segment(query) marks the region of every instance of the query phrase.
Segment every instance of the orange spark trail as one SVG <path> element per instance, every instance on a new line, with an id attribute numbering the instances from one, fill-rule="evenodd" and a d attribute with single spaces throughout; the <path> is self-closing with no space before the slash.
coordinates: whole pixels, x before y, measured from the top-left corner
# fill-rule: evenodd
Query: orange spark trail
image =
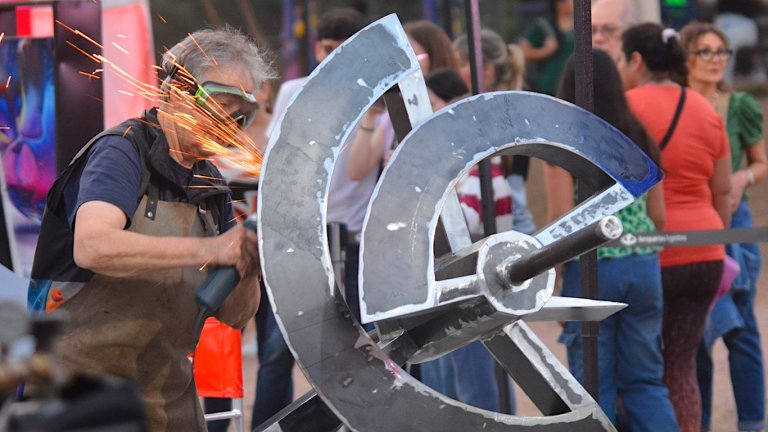
<path id="1" fill-rule="evenodd" d="M 157 14 L 158 17 L 164 25 L 165 24 L 167 23 L 166 19 L 162 16 L 163 15 Z"/>
<path id="2" fill-rule="evenodd" d="M 218 63 L 213 59 L 208 56 L 208 55 L 202 48 L 196 40 L 192 35 L 193 34 L 189 33 L 188 34 L 190 38 L 197 47 L 202 54 L 210 61 L 214 64 Z"/>
<path id="3" fill-rule="evenodd" d="M 11 81 L 12 77 L 10 74 L 7 78 L 6 83 L 6 88 L 7 90 L 10 86 Z"/>
<path id="4" fill-rule="evenodd" d="M 69 41 L 65 41 L 66 45 L 67 44 L 81 53 L 92 60 L 97 63 L 99 63 L 99 60 L 92 55 L 86 52 Z"/>
<path id="5" fill-rule="evenodd" d="M 120 93 L 129 96 L 133 97 L 134 95 L 134 94 L 124 90 L 120 89 L 121 90 L 116 90 Z"/>
<path id="6" fill-rule="evenodd" d="M 115 42 L 112 42 L 112 45 L 117 48 L 121 51 L 127 55 L 130 55 L 130 53 L 124 48 L 119 45 Z"/>
<path id="7" fill-rule="evenodd" d="M 122 136 L 124 138 L 125 138 L 127 134 L 128 134 L 132 127 L 133 126 L 128 126 Z"/>
<path id="8" fill-rule="evenodd" d="M 4 37 L 5 33 L 4 32 L 0 32 L 0 42 L 1 44 Z"/>
<path id="9" fill-rule="evenodd" d="M 209 176 L 205 176 L 197 174 L 196 174 L 192 176 L 195 178 L 197 178 L 211 180 L 222 180 L 222 178 L 218 177 Z"/>
<path id="10" fill-rule="evenodd" d="M 87 72 L 79 71 L 79 74 L 86 76 L 90 78 L 97 79 L 99 79 L 102 78 L 97 75 L 88 73 Z"/>
<path id="11" fill-rule="evenodd" d="M 88 36 L 78 30 L 72 28 L 68 26 L 59 20 L 55 20 L 56 23 L 62 26 L 68 30 L 76 35 L 80 36 L 90 42 L 94 45 L 102 49 L 103 49 L 103 46 Z"/>

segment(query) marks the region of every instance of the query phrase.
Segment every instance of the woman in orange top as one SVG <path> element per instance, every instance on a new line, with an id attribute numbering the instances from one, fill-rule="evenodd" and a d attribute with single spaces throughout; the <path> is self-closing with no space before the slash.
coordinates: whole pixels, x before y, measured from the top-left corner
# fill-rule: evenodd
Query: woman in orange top
<path id="1" fill-rule="evenodd" d="M 679 75 L 685 76 L 687 59 L 674 31 L 655 24 L 641 24 L 628 29 L 623 36 L 624 57 L 619 64 L 631 109 L 662 149 L 662 168 L 665 174 L 664 189 L 666 212 L 666 230 L 671 231 L 722 229 L 730 224 L 730 159 L 728 141 L 723 121 L 703 96 L 681 87 L 672 79 Z M 724 248 L 720 245 L 689 247 L 667 247 L 660 255 L 664 296 L 663 338 L 664 344 L 665 378 L 681 431 L 700 431 L 701 403 L 696 375 L 696 351 L 702 337 L 707 312 L 717 290 L 723 269 Z"/>

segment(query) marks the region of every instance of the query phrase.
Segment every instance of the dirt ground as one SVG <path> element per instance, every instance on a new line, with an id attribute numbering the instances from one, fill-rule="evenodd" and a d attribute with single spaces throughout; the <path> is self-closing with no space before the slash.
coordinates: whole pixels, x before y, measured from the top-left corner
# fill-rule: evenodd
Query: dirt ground
<path id="1" fill-rule="evenodd" d="M 727 351 L 721 341 L 714 347 L 715 371 L 713 393 L 715 397 L 713 404 L 713 432 L 736 431 L 736 410 L 728 372 Z M 254 328 L 249 328 L 244 339 L 245 350 L 244 355 L 244 378 L 246 385 L 246 431 L 250 422 L 250 410 L 253 402 L 256 371 L 258 367 L 253 350 Z M 529 188 L 529 206 L 540 225 L 546 212 L 540 161 L 534 161 L 530 175 Z M 768 226 L 768 182 L 763 182 L 750 192 L 755 226 Z M 557 323 L 535 323 L 531 326 L 539 336 L 560 359 L 566 365 L 565 347 L 555 341 L 561 329 Z M 766 334 L 768 329 L 768 277 L 763 271 L 759 282 L 756 309 L 757 317 L 762 334 Z M 539 415 L 538 411 L 526 396 L 516 387 L 517 415 Z M 299 397 L 310 388 L 299 369 L 294 368 L 295 397 Z M 768 249 L 762 244 L 761 249 L 764 263 L 768 258 Z M 768 348 L 765 336 L 763 342 L 763 351 Z"/>

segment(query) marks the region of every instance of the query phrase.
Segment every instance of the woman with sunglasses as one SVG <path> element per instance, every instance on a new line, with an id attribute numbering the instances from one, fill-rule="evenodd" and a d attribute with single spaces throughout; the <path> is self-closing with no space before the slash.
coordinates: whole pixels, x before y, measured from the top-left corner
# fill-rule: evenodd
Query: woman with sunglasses
<path id="1" fill-rule="evenodd" d="M 721 336 L 729 353 L 730 374 L 737 407 L 739 431 L 763 430 L 765 425 L 765 390 L 761 342 L 754 311 L 756 289 L 761 263 L 760 248 L 754 243 L 726 245 L 726 252 L 739 263 L 740 271 L 729 292 L 717 301 L 710 313 L 704 339 L 697 356 L 698 379 L 702 398 L 702 430 L 710 431 L 712 400 L 712 379 L 713 367 L 711 353 L 712 345 Z M 765 179 L 768 174 L 763 126 L 763 112 L 759 103 L 747 93 L 730 91 L 724 83 L 724 75 L 732 53 L 726 35 L 711 23 L 692 23 L 681 29 L 681 41 L 688 55 L 688 86 L 706 98 L 725 121 L 730 146 L 732 174 L 731 179 L 732 217 L 731 228 L 747 228 L 752 226 L 752 217 L 748 204 L 747 188 Z"/>
<path id="2" fill-rule="evenodd" d="M 686 56 L 674 30 L 648 23 L 631 27 L 623 35 L 623 57 L 619 64 L 630 107 L 661 150 L 661 166 L 664 172 L 664 201 L 666 213 L 665 231 L 717 230 L 730 225 L 730 185 L 731 167 L 727 136 L 722 120 L 704 97 L 679 85 L 673 78 L 686 75 Z M 700 246 L 667 247 L 660 254 L 664 304 L 662 334 L 664 346 L 664 377 L 681 431 L 699 431 L 701 423 L 701 401 L 696 378 L 696 352 L 702 337 L 707 313 L 717 291 L 723 271 L 724 248 L 721 244 Z"/>

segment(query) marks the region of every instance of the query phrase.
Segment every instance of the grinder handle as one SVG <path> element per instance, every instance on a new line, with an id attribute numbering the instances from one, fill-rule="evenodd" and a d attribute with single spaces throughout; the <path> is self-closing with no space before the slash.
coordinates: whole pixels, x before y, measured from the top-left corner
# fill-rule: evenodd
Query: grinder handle
<path id="1" fill-rule="evenodd" d="M 240 281 L 240 277 L 235 267 L 231 266 L 215 268 L 201 286 L 196 295 L 196 300 L 199 305 L 210 312 L 218 310 L 226 298 Z M 245 228 L 255 232 L 257 231 L 257 225 L 255 215 L 251 215 L 246 220 L 244 224 Z"/>

